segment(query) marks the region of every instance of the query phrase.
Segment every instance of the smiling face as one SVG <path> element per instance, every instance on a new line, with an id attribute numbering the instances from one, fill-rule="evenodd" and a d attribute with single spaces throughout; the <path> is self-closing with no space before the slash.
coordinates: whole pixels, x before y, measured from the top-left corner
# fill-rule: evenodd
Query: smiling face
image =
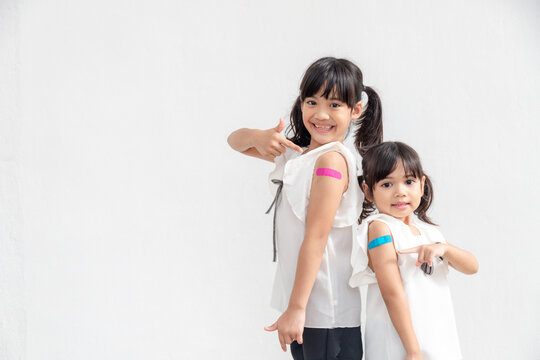
<path id="1" fill-rule="evenodd" d="M 420 179 L 411 174 L 406 173 L 403 163 L 399 158 L 394 170 L 383 179 L 374 184 L 371 192 L 365 183 L 362 184 L 364 192 L 369 200 L 374 202 L 380 213 L 386 214 L 403 221 L 408 224 L 412 213 L 419 207 L 424 190 L 425 175 Z"/>
<path id="2" fill-rule="evenodd" d="M 358 119 L 362 109 L 360 101 L 351 109 L 348 105 L 339 99 L 334 92 L 329 93 L 328 98 L 323 97 L 324 89 L 324 85 L 317 93 L 304 99 L 301 106 L 303 121 L 304 125 L 312 137 L 309 149 L 312 150 L 320 146 L 331 142 L 338 141 L 342 142 L 350 123 L 354 119 Z"/>

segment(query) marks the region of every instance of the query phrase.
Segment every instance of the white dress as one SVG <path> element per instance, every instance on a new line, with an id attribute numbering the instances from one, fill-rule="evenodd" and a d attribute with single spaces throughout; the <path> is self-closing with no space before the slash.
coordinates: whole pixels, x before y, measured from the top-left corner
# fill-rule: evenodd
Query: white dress
<path id="1" fill-rule="evenodd" d="M 368 285 L 366 312 L 365 347 L 365 360 L 388 360 L 405 359 L 406 353 L 389 316 L 374 273 L 368 266 L 368 224 L 375 220 L 383 222 L 388 225 L 392 235 L 395 249 L 400 250 L 420 245 L 446 241 L 439 230 L 434 226 L 423 222 L 412 216 L 411 223 L 419 230 L 421 235 L 413 235 L 409 227 L 400 220 L 385 214 L 374 214 L 365 219 L 359 227 L 357 241 L 354 242 L 351 260 L 353 272 L 350 282 L 351 286 Z M 398 264 L 410 310 L 413 325 L 424 360 L 451 360 L 462 359 L 455 322 L 453 308 L 447 279 L 448 269 L 448 262 L 435 259 L 433 263 L 433 273 L 427 276 L 416 264 L 418 254 L 398 254 Z"/>
<path id="2" fill-rule="evenodd" d="M 349 182 L 348 187 L 343 195 L 328 237 L 327 243 L 318 273 L 306 307 L 306 318 L 305 327 L 312 328 L 360 327 L 360 295 L 358 289 L 350 287 L 348 283 L 352 269 L 350 262 L 351 251 L 363 198 L 356 178 L 356 158 L 342 143 L 332 142 L 319 147 L 303 155 L 290 149 L 274 160 L 276 167 L 269 177 L 272 193 L 276 194 L 277 186 L 272 180 L 283 180 L 281 198 L 277 201 L 276 216 L 277 266 L 271 302 L 273 308 L 281 312 L 286 310 L 294 283 L 299 250 L 304 239 L 306 218 L 313 174 L 316 161 L 321 155 L 333 151 L 341 153 L 347 161 Z"/>

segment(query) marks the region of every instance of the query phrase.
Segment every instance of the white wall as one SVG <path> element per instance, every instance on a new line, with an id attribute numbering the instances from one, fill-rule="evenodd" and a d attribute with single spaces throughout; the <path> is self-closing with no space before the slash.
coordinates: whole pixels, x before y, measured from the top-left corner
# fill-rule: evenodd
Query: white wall
<path id="1" fill-rule="evenodd" d="M 379 91 L 384 105 L 385 139 L 405 141 L 417 149 L 434 181 L 436 199 L 432 214 L 449 240 L 477 254 L 481 271 L 473 277 L 454 274 L 451 279 L 462 348 L 466 359 L 539 359 L 540 283 L 537 274 L 538 235 L 534 231 L 540 200 L 538 155 L 540 74 L 539 5 L 534 1 L 365 1 L 274 1 L 270 3 L 247 1 L 58 1 L 4 1 L 0 7 L 2 63 L 0 82 L 1 147 L 0 240 L 0 303 L 0 358 L 5 359 L 288 359 L 290 354 L 282 354 L 275 335 L 261 330 L 278 315 L 268 307 L 274 266 L 271 261 L 271 217 L 263 214 L 271 199 L 265 180 L 272 165 L 243 157 L 228 148 L 225 137 L 239 126 L 269 128 L 289 112 L 303 71 L 313 60 L 326 55 L 350 58 L 362 68 L 366 83 Z"/>
<path id="2" fill-rule="evenodd" d="M 19 359 L 24 355 L 25 345 L 25 330 L 26 326 L 23 279 L 22 228 L 22 214 L 19 190 L 20 186 L 20 164 L 19 160 L 20 146 L 20 121 L 21 115 L 19 109 L 20 96 L 19 75 L 19 45 L 20 39 L 18 11 L 15 0 L 0 1 L 0 359 Z"/>

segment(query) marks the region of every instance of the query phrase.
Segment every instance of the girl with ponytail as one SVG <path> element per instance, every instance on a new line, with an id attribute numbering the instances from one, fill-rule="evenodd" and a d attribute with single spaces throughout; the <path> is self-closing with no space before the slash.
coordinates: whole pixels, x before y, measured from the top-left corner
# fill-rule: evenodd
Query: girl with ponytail
<path id="1" fill-rule="evenodd" d="M 286 136 L 281 135 L 285 125 L 282 119 L 276 127 L 267 130 L 241 129 L 235 131 L 227 138 L 230 146 L 241 153 L 274 162 L 276 167 L 269 177 L 275 198 L 268 212 L 274 205 L 274 259 L 278 261 L 271 306 L 283 313 L 274 324 L 264 329 L 277 332 L 283 351 L 289 343 L 293 359 L 361 359 L 363 354 L 360 330 L 360 293 L 347 284 L 352 271 L 350 260 L 353 239 L 362 207 L 362 193 L 356 178 L 356 162 L 353 153 L 343 145 L 343 140 L 352 130 L 356 149 L 362 156 L 367 149 L 382 142 L 382 111 L 379 97 L 372 88 L 364 85 L 362 71 L 349 60 L 325 57 L 314 62 L 306 71 L 301 82 L 299 94 L 292 109 Z"/>
<path id="2" fill-rule="evenodd" d="M 386 142 L 369 149 L 363 156 L 362 165 L 363 174 L 358 179 L 365 195 L 358 234 L 354 241 L 351 259 L 353 274 L 350 280 L 350 286 L 368 285 L 366 319 L 365 356 L 371 360 L 387 360 L 402 359 L 413 360 L 462 359 L 460 350 L 447 278 L 448 265 L 465 274 L 474 274 L 478 268 L 478 262 L 472 254 L 448 243 L 426 213 L 433 200 L 433 185 L 423 170 L 419 157 L 414 149 L 400 142 Z"/>

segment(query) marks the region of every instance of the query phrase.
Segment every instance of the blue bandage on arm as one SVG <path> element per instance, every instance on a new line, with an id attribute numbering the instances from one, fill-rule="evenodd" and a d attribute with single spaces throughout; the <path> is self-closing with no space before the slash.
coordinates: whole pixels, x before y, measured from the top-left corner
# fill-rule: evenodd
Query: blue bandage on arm
<path id="1" fill-rule="evenodd" d="M 368 249 L 370 250 L 381 245 L 392 242 L 392 236 L 390 235 L 383 235 L 385 236 L 378 237 L 372 240 L 368 245 Z"/>

